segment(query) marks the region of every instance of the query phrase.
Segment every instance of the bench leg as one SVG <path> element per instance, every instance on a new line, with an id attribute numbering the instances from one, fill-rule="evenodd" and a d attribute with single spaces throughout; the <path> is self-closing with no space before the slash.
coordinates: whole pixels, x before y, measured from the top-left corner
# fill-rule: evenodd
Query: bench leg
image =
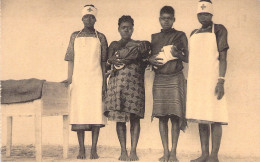
<path id="1" fill-rule="evenodd" d="M 6 155 L 8 158 L 11 154 L 12 140 L 12 122 L 13 118 L 12 116 L 8 116 L 7 119 L 7 136 L 6 151 Z"/>
<path id="2" fill-rule="evenodd" d="M 68 115 L 63 115 L 63 157 L 64 159 L 68 158 L 68 154 L 69 138 L 69 124 Z"/>
<path id="3" fill-rule="evenodd" d="M 36 156 L 36 160 L 37 162 L 41 162 L 42 160 L 42 118 L 40 114 L 36 114 L 35 117 L 35 140 Z"/>

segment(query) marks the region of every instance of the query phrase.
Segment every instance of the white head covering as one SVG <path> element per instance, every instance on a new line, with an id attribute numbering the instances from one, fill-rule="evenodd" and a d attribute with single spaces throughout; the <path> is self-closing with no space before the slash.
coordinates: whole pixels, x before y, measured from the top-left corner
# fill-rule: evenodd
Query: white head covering
<path id="1" fill-rule="evenodd" d="M 201 2 L 199 2 L 198 5 L 197 13 L 209 13 L 213 15 L 213 4 L 209 2 L 203 1 Z"/>
<path id="2" fill-rule="evenodd" d="M 94 8 L 96 7 L 86 5 L 82 10 L 82 17 L 88 14 L 91 15 L 95 16 L 96 18 L 97 14 L 97 8 Z"/>

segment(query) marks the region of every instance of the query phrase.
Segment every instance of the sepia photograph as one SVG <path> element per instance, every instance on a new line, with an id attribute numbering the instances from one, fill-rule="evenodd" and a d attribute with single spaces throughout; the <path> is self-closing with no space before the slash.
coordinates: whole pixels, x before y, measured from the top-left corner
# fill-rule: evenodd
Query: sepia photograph
<path id="1" fill-rule="evenodd" d="M 1 0 L 0 44 L 0 72 L 1 90 L 0 145 L 1 149 L 0 162 L 108 162 L 130 161 L 151 162 L 260 162 L 260 45 L 260 0 L 89 0 Z"/>

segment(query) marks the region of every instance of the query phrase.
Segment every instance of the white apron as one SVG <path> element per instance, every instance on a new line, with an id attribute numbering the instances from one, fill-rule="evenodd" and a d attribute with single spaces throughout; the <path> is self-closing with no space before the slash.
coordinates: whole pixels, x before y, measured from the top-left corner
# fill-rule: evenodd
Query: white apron
<path id="1" fill-rule="evenodd" d="M 228 123 L 228 114 L 227 112 L 225 96 L 220 100 L 218 100 L 215 94 L 215 88 L 217 84 L 219 75 L 219 59 L 218 61 L 219 54 L 217 46 L 216 37 L 214 31 L 214 24 L 213 24 L 211 33 L 195 33 L 191 36 L 190 41 L 189 67 L 188 73 L 187 92 L 187 101 L 186 118 L 192 120 L 200 122 L 213 122 Z"/>
<path id="2" fill-rule="evenodd" d="M 101 45 L 97 34 L 96 32 L 96 37 L 76 37 L 74 44 L 74 65 L 72 82 L 71 91 L 70 114 L 70 124 L 106 124 L 106 119 L 103 114 L 102 97 L 102 87 L 103 81 L 101 65 Z"/>

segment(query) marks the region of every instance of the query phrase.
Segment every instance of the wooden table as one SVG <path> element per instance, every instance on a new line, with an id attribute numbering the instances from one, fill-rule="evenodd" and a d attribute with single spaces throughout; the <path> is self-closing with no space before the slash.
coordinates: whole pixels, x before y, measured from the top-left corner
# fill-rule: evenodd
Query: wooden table
<path id="1" fill-rule="evenodd" d="M 12 133 L 12 129 L 13 117 L 30 116 L 34 117 L 35 121 L 35 139 L 36 157 L 36 161 L 42 161 L 42 117 L 47 116 L 58 116 L 63 115 L 63 157 L 66 158 L 68 157 L 69 133 L 69 95 L 69 88 L 65 87 L 64 84 L 52 82 L 45 82 L 43 85 L 42 98 L 32 102 L 12 104 L 1 104 L 2 113 L 3 117 L 7 118 L 7 131 L 6 156 L 11 156 L 12 138 L 13 134 Z"/>

